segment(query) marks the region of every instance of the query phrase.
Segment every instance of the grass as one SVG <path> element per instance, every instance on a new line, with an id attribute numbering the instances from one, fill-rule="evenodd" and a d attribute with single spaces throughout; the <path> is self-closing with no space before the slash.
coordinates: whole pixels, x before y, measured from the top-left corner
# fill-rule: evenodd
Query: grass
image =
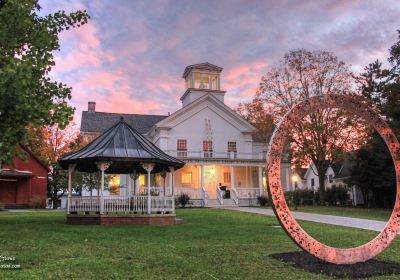
<path id="1" fill-rule="evenodd" d="M 177 211 L 178 218 L 184 218 L 184 224 L 172 226 L 74 226 L 65 224 L 65 214 L 58 212 L 36 212 L 14 213 L 0 212 L 0 256 L 16 257 L 15 263 L 21 265 L 21 270 L 12 270 L 0 269 L 0 279 L 326 279 L 327 277 L 297 269 L 270 257 L 274 253 L 295 251 L 299 249 L 279 226 L 275 218 L 254 214 L 212 209 L 186 209 Z M 333 246 L 349 247 L 359 245 L 373 238 L 377 233 L 366 231 L 307 222 L 302 222 L 303 227 L 315 237 Z M 398 237 L 378 259 L 399 262 L 400 241 Z M 390 277 L 376 279 L 396 279 L 396 276 Z"/>
<path id="2" fill-rule="evenodd" d="M 360 218 L 375 220 L 384 221 L 388 221 L 388 220 L 392 211 L 393 210 L 379 209 L 358 208 L 354 207 L 346 207 L 324 206 L 299 206 L 297 211 L 302 212 L 313 213 L 317 214 L 332 215 L 349 217 Z M 291 207 L 292 212 L 294 207 Z"/>

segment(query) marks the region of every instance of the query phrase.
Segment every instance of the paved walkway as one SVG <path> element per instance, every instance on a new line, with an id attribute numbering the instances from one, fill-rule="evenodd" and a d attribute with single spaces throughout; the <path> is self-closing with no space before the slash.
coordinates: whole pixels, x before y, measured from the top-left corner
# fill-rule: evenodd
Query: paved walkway
<path id="1" fill-rule="evenodd" d="M 349 227 L 362 229 L 376 231 L 380 232 L 385 226 L 386 222 L 382 221 L 371 220 L 365 219 L 345 217 L 329 215 L 314 214 L 302 212 L 292 212 L 294 217 L 299 220 L 310 221 L 320 223 Z M 272 209 L 253 207 L 219 207 L 225 209 L 260 214 L 268 216 L 275 216 L 275 215 Z"/>

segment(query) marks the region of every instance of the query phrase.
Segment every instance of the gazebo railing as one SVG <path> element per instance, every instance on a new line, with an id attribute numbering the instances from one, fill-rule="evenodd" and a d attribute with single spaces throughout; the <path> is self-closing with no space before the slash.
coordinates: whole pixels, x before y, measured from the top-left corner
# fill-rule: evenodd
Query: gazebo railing
<path id="1" fill-rule="evenodd" d="M 73 212 L 97 212 L 99 211 L 100 199 L 97 197 L 72 197 L 71 200 L 70 211 Z"/>
<path id="2" fill-rule="evenodd" d="M 117 197 L 113 196 L 107 196 L 102 199 L 104 200 L 103 207 L 103 213 L 118 214 L 118 213 L 125 214 L 146 214 L 148 210 L 148 196 Z M 70 212 L 80 213 L 81 212 L 99 212 L 101 201 L 99 197 L 72 197 L 71 199 Z M 151 196 L 151 213 L 174 213 L 175 209 L 175 204 L 174 197 L 155 196 Z"/>

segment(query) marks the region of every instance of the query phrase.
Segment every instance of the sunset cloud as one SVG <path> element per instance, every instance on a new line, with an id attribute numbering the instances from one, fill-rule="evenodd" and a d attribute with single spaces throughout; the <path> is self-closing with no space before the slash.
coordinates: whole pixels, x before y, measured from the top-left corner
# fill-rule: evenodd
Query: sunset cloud
<path id="1" fill-rule="evenodd" d="M 273 65 L 279 61 L 285 52 L 297 48 L 331 51 L 351 66 L 354 71 L 358 72 L 369 63 L 377 59 L 385 61 L 388 54 L 387 50 L 397 39 L 396 29 L 400 29 L 400 7 L 396 1 L 241 1 L 188 1 L 184 0 L 168 1 L 131 1 L 47 0 L 41 2 L 43 15 L 62 9 L 70 12 L 79 9 L 86 9 L 92 18 L 87 25 L 61 33 L 61 51 L 55 54 L 56 66 L 53 70 L 52 78 L 67 84 L 73 88 L 72 105 L 77 108 L 75 121 L 79 123 L 82 110 L 86 110 L 88 101 L 97 101 L 97 110 L 110 112 L 164 114 L 178 110 L 181 105 L 179 99 L 184 92 L 184 82 L 181 76 L 186 65 L 208 61 L 224 68 L 221 79 L 222 89 L 226 91 L 226 103 L 233 108 L 239 103 L 250 100 L 254 94 L 262 76 Z"/>

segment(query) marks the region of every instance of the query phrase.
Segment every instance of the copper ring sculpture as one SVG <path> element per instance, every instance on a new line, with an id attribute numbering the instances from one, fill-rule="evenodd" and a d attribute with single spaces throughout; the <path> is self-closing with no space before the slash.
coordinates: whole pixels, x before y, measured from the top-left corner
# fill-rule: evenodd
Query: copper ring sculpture
<path id="1" fill-rule="evenodd" d="M 368 104 L 364 98 L 358 96 L 342 95 L 326 95 L 322 96 L 315 96 L 298 104 L 290 111 L 286 114 L 276 128 L 269 144 L 267 159 L 267 168 L 269 183 L 268 191 L 273 203 L 274 212 L 284 229 L 295 242 L 299 246 L 306 251 L 318 258 L 331 263 L 340 264 L 351 264 L 359 262 L 363 262 L 372 258 L 384 251 L 395 237 L 400 227 L 400 145 L 395 135 L 387 124 Z M 363 245 L 353 248 L 336 248 L 328 246 L 316 240 L 304 231 L 295 219 L 290 211 L 285 199 L 281 181 L 280 170 L 281 156 L 285 141 L 294 124 L 302 121 L 305 116 L 318 109 L 325 109 L 327 108 L 338 108 L 359 116 L 371 124 L 384 140 L 391 154 L 395 166 L 397 189 L 394 209 L 389 220 L 382 231 L 374 239 Z"/>

